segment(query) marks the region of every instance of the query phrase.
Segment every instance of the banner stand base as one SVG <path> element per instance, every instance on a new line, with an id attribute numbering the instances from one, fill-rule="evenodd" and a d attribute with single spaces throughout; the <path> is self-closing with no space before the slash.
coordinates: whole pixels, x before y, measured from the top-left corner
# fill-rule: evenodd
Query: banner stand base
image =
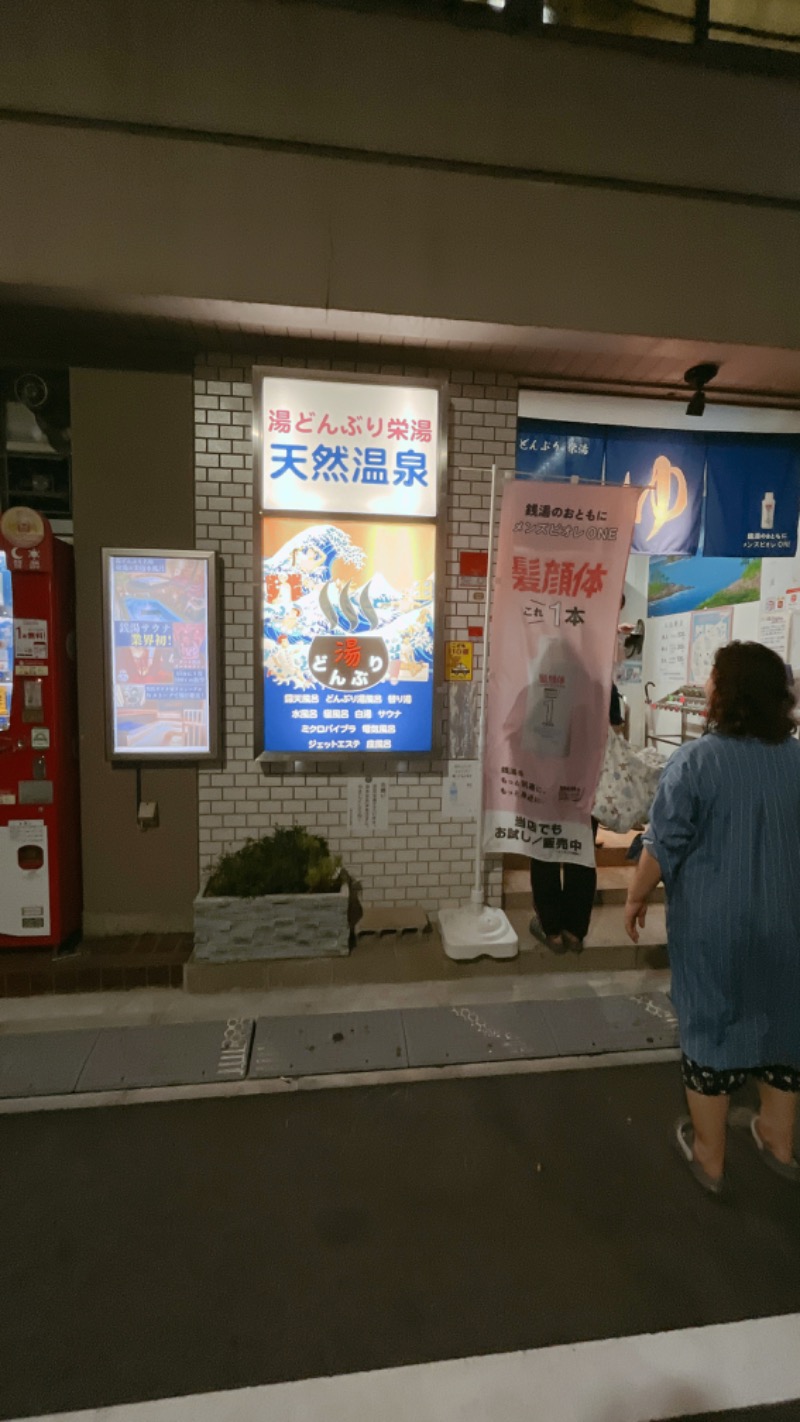
<path id="1" fill-rule="evenodd" d="M 472 961 L 482 956 L 488 956 L 498 959 L 513 959 L 519 952 L 518 938 L 505 913 L 501 910 L 482 905 L 469 904 L 456 908 L 446 908 L 439 911 L 438 920 L 444 951 L 449 958 L 455 961 Z"/>

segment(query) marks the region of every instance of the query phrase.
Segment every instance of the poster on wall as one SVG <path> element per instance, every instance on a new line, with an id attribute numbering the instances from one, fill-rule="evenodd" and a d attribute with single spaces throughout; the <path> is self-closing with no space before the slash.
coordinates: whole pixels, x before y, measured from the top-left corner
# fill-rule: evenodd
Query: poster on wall
<path id="1" fill-rule="evenodd" d="M 571 478 L 600 482 L 602 478 L 606 432 L 603 427 L 584 424 L 572 424 L 519 417 L 517 424 L 516 470 L 518 475 L 537 480 L 563 480 Z"/>
<path id="2" fill-rule="evenodd" d="M 194 551 L 103 550 L 106 711 L 108 750 L 111 759 L 133 761 L 199 761 L 217 759 L 216 595 L 214 554 Z"/>
<path id="3" fill-rule="evenodd" d="M 593 865 L 594 839 L 590 816 L 608 735 L 610 693 L 620 608 L 638 495 L 634 488 L 587 485 L 568 486 L 562 491 L 571 516 L 539 512 L 550 496 L 550 485 L 515 481 L 505 486 L 501 514 L 490 664 L 485 772 L 485 852 L 518 853 L 533 858 Z"/>
<path id="4" fill-rule="evenodd" d="M 651 558 L 648 593 L 648 617 L 664 617 L 696 610 L 760 601 L 762 561 L 758 558 L 712 558 L 698 555 L 690 558 Z"/>
<path id="5" fill-rule="evenodd" d="M 687 681 L 688 673 L 691 618 L 686 614 L 678 614 L 660 619 L 656 631 L 656 650 L 655 673 L 659 695 L 677 689 Z"/>
<path id="6" fill-rule="evenodd" d="M 761 601 L 762 611 L 768 613 L 789 612 L 800 609 L 800 555 L 796 554 L 793 558 L 779 559 L 765 559 L 762 564 Z"/>
<path id="7" fill-rule="evenodd" d="M 705 550 L 708 556 L 793 557 L 797 550 L 798 518 L 800 514 L 800 449 L 796 441 L 729 439 L 715 435 L 709 438 L 707 454 L 708 484 L 705 532 Z"/>
<path id="8" fill-rule="evenodd" d="M 386 778 L 371 778 L 349 779 L 347 787 L 347 834 L 352 837 L 368 838 L 387 834 L 389 829 L 390 782 Z"/>
<path id="9" fill-rule="evenodd" d="M 441 787 L 441 813 L 444 820 L 475 820 L 480 812 L 480 785 L 481 765 L 477 760 L 450 760 Z"/>
<path id="10" fill-rule="evenodd" d="M 792 558 L 763 560 L 759 628 L 759 640 L 786 659 L 797 659 L 797 636 L 793 635 L 800 618 L 800 556 L 796 555 Z M 790 658 L 790 640 L 794 644 Z"/>
<path id="11" fill-rule="evenodd" d="M 293 371 L 255 372 L 260 407 L 256 418 L 264 434 L 257 447 L 261 496 L 259 642 L 263 712 L 258 731 L 258 752 L 273 757 L 420 756 L 432 754 L 436 741 L 436 700 L 442 650 L 436 608 L 441 470 L 445 455 L 441 421 L 441 388 L 432 383 L 307 379 Z"/>
<path id="12" fill-rule="evenodd" d="M 789 616 L 782 613 L 760 613 L 758 639 L 763 645 L 776 652 L 785 660 L 788 655 L 788 647 L 791 623 Z"/>
<path id="13" fill-rule="evenodd" d="M 643 490 L 638 503 L 632 548 L 633 553 L 657 555 L 693 555 L 697 550 L 700 538 L 704 487 L 705 445 L 703 436 L 653 430 L 609 430 L 606 448 L 606 481 L 611 484 L 631 484 Z"/>
<path id="14" fill-rule="evenodd" d="M 691 621 L 689 664 L 689 683 L 695 686 L 704 686 L 710 676 L 717 650 L 731 641 L 733 628 L 733 609 L 729 607 L 694 612 Z"/>

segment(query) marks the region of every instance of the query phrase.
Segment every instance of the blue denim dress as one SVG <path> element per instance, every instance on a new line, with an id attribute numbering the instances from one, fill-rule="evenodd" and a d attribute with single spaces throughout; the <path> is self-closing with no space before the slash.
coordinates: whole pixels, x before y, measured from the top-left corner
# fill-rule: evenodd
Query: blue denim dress
<path id="1" fill-rule="evenodd" d="M 655 801 L 644 843 L 661 865 L 667 896 L 667 923 L 673 999 L 679 1019 L 682 1050 L 694 1062 L 718 1070 L 779 1064 L 800 1067 L 800 744 L 795 738 L 774 746 L 753 738 L 732 738 L 713 733 L 680 748 L 668 762 Z"/>

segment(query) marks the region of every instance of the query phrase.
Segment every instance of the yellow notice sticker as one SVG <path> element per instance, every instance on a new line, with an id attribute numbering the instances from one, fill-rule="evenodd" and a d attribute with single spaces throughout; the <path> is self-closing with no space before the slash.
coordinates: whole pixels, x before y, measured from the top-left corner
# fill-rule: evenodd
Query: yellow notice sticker
<path id="1" fill-rule="evenodd" d="M 446 681 L 451 682 L 471 682 L 473 678 L 473 644 L 468 641 L 451 641 L 446 644 Z"/>

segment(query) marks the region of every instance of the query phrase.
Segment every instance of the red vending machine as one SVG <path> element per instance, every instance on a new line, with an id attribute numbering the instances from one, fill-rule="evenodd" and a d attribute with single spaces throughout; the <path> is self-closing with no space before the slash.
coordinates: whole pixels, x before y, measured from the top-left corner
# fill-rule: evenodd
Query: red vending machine
<path id="1" fill-rule="evenodd" d="M 74 565 L 72 548 L 54 537 L 47 520 L 33 510 L 15 506 L 0 516 L 0 948 L 66 947 L 78 939 L 82 923 L 75 629 Z"/>

